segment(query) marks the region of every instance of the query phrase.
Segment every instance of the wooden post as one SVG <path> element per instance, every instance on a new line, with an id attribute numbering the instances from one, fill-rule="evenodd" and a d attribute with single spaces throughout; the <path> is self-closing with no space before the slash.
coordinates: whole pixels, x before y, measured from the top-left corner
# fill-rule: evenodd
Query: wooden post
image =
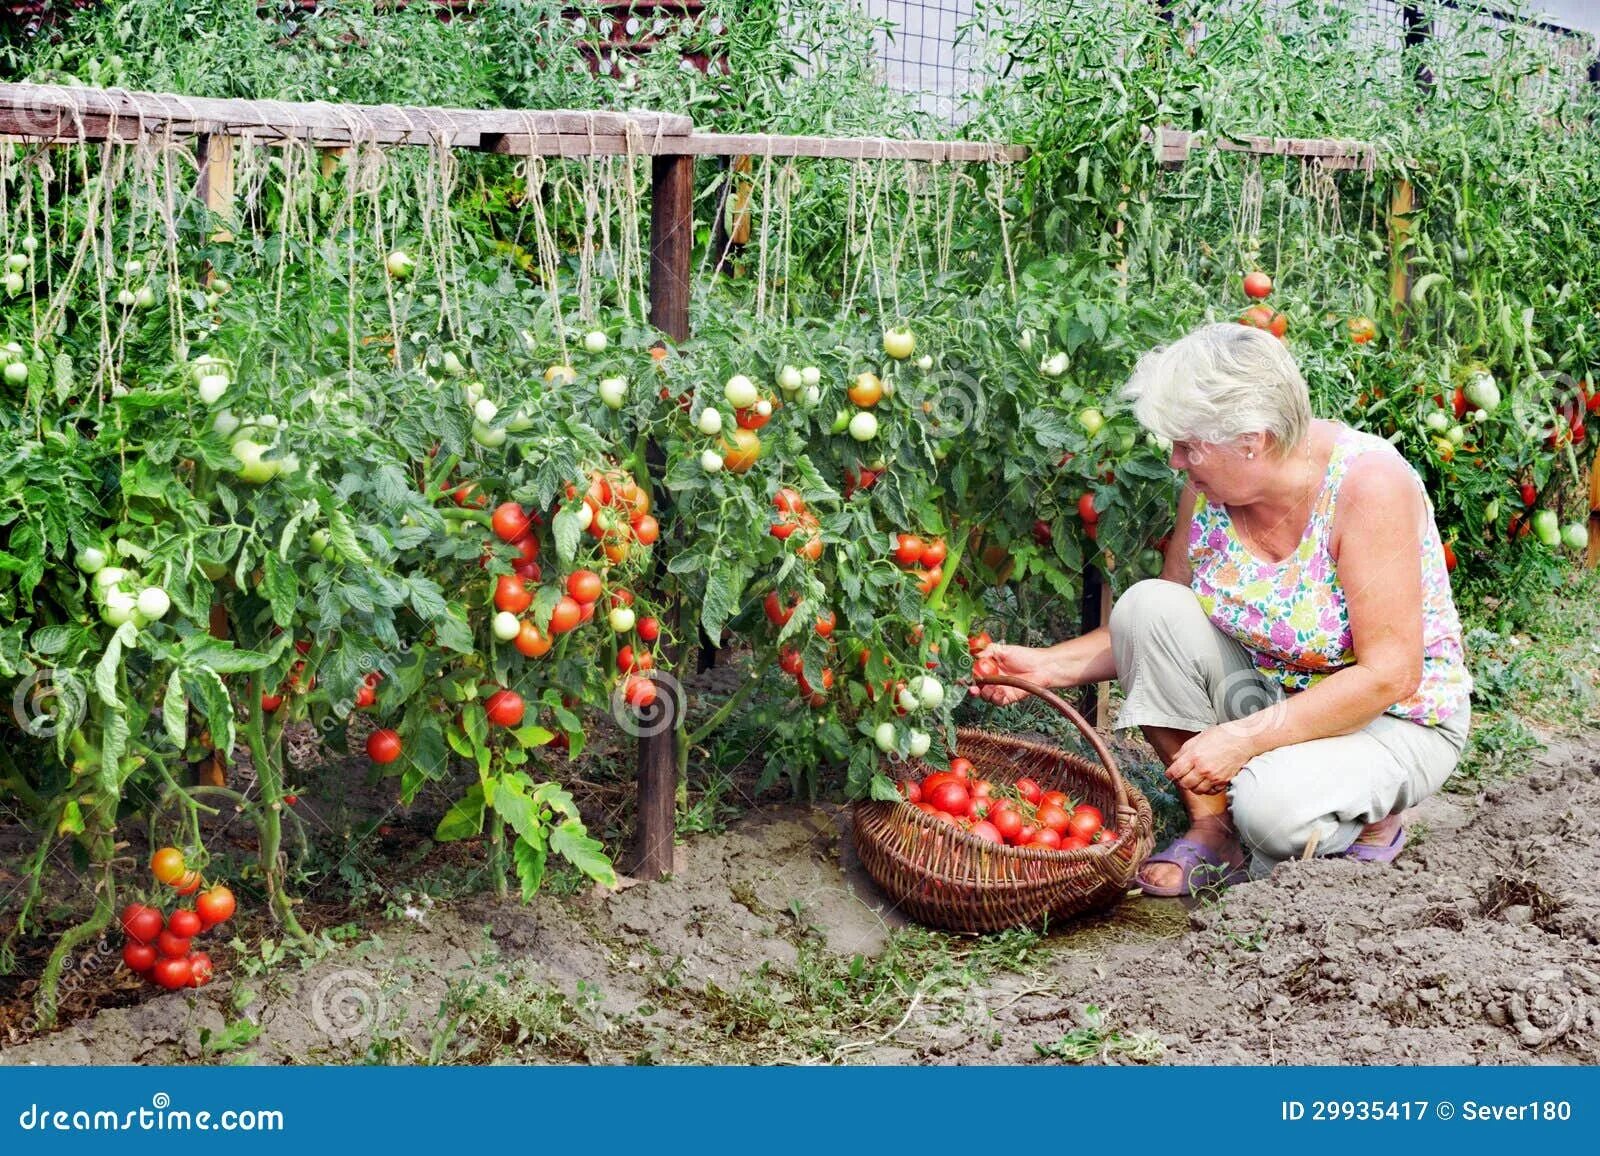
<path id="1" fill-rule="evenodd" d="M 1586 555 L 1585 568 L 1594 569 L 1600 566 L 1600 453 L 1597 453 L 1591 465 L 1589 492 L 1589 508 L 1588 527 L 1589 537 Z"/>
<path id="2" fill-rule="evenodd" d="M 1089 633 L 1104 623 L 1103 607 L 1108 603 L 1108 593 L 1102 574 L 1097 566 L 1090 564 L 1083 570 L 1083 586 L 1080 598 L 1080 635 Z M 1079 711 L 1086 719 L 1093 719 L 1097 728 L 1101 725 L 1102 702 L 1106 691 L 1105 683 L 1079 687 L 1076 706 Z"/>
<path id="3" fill-rule="evenodd" d="M 689 301 L 691 258 L 693 242 L 693 156 L 659 156 L 653 159 L 649 287 L 651 324 L 676 343 L 689 337 Z M 637 767 L 637 826 L 630 873 L 641 879 L 658 879 L 673 868 L 678 728 L 682 696 L 663 688 L 657 699 L 663 714 L 653 719 L 650 733 L 640 738 Z M 661 469 L 659 448 L 651 446 L 651 472 Z"/>
<path id="4" fill-rule="evenodd" d="M 211 213 L 231 219 L 234 185 L 234 137 L 209 133 L 198 140 L 199 152 L 204 159 L 200 169 L 198 193 Z M 227 759 L 230 752 L 213 748 L 212 754 L 195 768 L 197 780 L 201 785 L 222 787 L 226 785 Z M 228 620 L 225 605 L 218 599 L 211 605 L 208 626 L 212 637 L 221 640 L 228 639 Z M 233 240 L 231 230 L 222 229 L 212 234 L 212 239 L 220 241 Z M 202 280 L 208 287 L 215 278 L 215 270 L 207 266 Z"/>
<path id="5" fill-rule="evenodd" d="M 1411 284 L 1411 263 L 1408 253 L 1402 249 L 1412 229 L 1411 215 L 1415 208 L 1415 190 L 1409 180 L 1401 178 L 1396 185 L 1391 199 L 1389 227 L 1391 262 L 1390 294 L 1392 307 L 1396 316 L 1400 316 L 1409 299 Z"/>

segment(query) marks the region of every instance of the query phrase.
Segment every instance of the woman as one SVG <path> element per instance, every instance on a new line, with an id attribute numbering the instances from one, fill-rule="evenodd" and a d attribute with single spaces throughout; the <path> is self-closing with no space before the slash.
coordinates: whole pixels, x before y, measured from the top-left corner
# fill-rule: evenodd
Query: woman
<path id="1" fill-rule="evenodd" d="M 1306 384 L 1283 343 L 1264 331 L 1236 324 L 1213 324 L 1142 358 L 1124 392 L 1143 427 L 1172 441 L 1171 466 L 1186 475 L 1161 578 L 1136 583 L 1115 603 L 1108 626 L 1045 649 L 999 644 L 987 651 L 1006 673 L 1057 688 L 1119 679 L 1126 699 L 1116 726 L 1141 728 L 1178 787 L 1190 819 L 1187 833 L 1144 862 L 1137 880 L 1146 894 L 1189 895 L 1196 887 L 1262 875 L 1282 860 L 1311 852 L 1390 862 L 1406 843 L 1400 814 L 1439 788 L 1458 763 L 1468 732 L 1471 687 L 1440 537 L 1421 480 L 1389 443 L 1336 422 L 1313 420 Z M 982 692 L 991 702 L 1013 702 L 1022 692 L 991 687 Z"/>

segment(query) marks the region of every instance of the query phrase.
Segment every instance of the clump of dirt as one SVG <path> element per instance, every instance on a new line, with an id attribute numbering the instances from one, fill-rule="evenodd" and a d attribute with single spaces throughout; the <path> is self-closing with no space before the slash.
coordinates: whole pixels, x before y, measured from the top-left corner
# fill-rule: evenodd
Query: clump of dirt
<path id="1" fill-rule="evenodd" d="M 1272 877 L 1199 904 L 1130 899 L 1112 912 L 1040 933 L 958 938 L 907 926 L 860 871 L 845 808 L 777 806 L 684 846 L 673 878 L 612 893 L 540 897 L 532 905 L 482 898 L 410 907 L 363 942 L 251 978 L 235 967 L 227 982 L 109 1010 L 0 1053 L 4 1063 L 343 1062 L 848 1062 L 1516 1063 L 1600 1061 L 1600 768 L 1585 751 L 1555 748 L 1527 775 L 1480 798 L 1436 797 L 1411 817 L 1412 844 L 1392 868 L 1332 859 L 1284 864 Z"/>

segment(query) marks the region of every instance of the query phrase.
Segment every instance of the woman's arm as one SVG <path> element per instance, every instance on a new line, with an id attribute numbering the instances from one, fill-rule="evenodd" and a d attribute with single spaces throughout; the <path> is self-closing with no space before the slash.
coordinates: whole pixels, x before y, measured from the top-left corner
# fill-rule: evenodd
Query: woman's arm
<path id="1" fill-rule="evenodd" d="M 1117 677 L 1109 629 L 1103 626 L 1077 637 L 1041 649 L 1001 643 L 993 644 L 982 656 L 997 659 L 1002 673 L 1026 679 L 1048 688 L 1070 688 L 1112 680 Z M 1186 484 L 1180 496 L 1174 528 L 1167 547 L 1161 578 L 1188 586 L 1191 573 L 1188 552 L 1189 527 L 1195 501 L 1193 490 Z M 1023 692 L 1005 687 L 990 687 L 980 692 L 986 699 L 1003 705 L 1025 697 Z"/>
<path id="2" fill-rule="evenodd" d="M 1421 549 L 1426 508 L 1408 467 L 1399 459 L 1373 453 L 1354 464 L 1342 485 L 1333 539 L 1338 575 L 1347 603 L 1355 662 L 1323 679 L 1313 687 L 1255 715 L 1211 728 L 1185 743 L 1169 769 L 1169 776 L 1180 785 L 1201 793 L 1220 792 L 1250 757 L 1285 745 L 1354 732 L 1415 692 L 1421 680 L 1423 647 Z"/>

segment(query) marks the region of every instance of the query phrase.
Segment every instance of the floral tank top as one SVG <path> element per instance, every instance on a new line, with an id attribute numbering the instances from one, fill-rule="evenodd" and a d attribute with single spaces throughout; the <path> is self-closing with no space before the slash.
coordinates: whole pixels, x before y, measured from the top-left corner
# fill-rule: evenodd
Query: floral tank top
<path id="1" fill-rule="evenodd" d="M 1189 542 L 1193 589 L 1212 623 L 1252 652 L 1259 673 L 1290 691 L 1305 690 L 1329 674 L 1355 662 L 1346 601 L 1329 544 L 1340 485 L 1352 460 L 1366 453 L 1398 453 L 1387 441 L 1346 427 L 1338 436 L 1306 535 L 1293 555 L 1279 563 L 1260 561 L 1242 545 L 1225 505 L 1209 503 L 1203 494 L 1197 495 Z M 1425 491 L 1428 518 L 1422 543 L 1424 673 L 1417 691 L 1409 698 L 1388 708 L 1388 714 L 1436 727 L 1466 706 L 1473 684 L 1464 662 L 1461 627 L 1452 596 L 1441 540 Z"/>

